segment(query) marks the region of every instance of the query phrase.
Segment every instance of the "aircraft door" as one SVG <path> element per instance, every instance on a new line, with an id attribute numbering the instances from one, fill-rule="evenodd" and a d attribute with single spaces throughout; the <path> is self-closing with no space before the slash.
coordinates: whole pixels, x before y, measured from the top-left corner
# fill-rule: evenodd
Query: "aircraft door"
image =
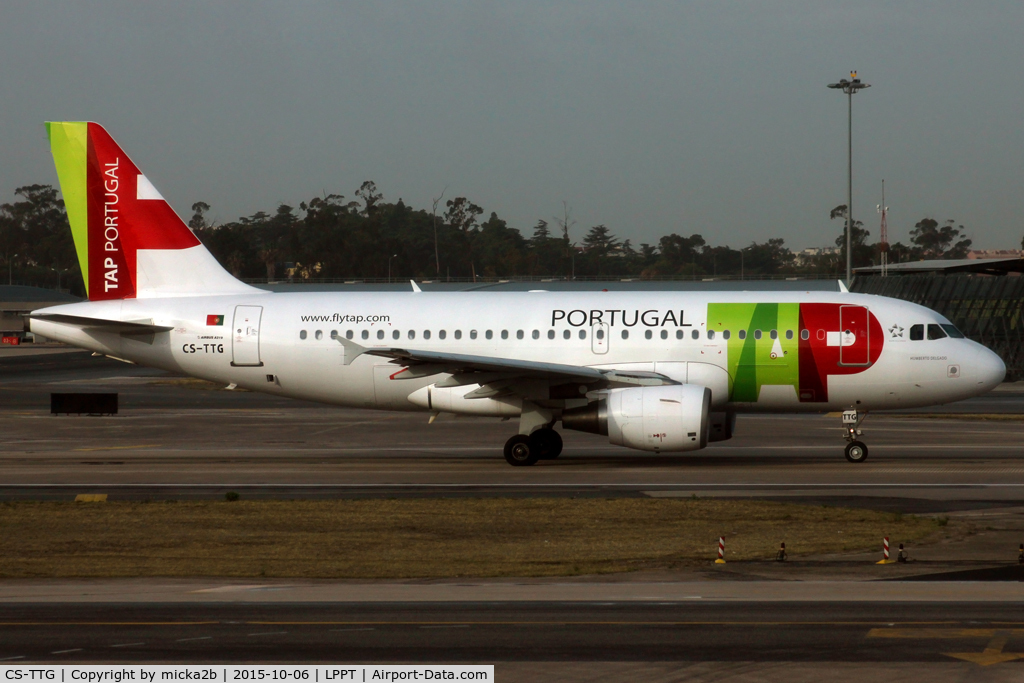
<path id="1" fill-rule="evenodd" d="M 593 354 L 603 354 L 607 353 L 610 339 L 610 330 L 608 324 L 599 322 L 592 325 L 591 333 L 592 347 Z"/>
<path id="2" fill-rule="evenodd" d="M 865 366 L 870 364 L 870 349 L 869 316 L 867 307 L 856 305 L 841 305 L 840 310 L 840 365 L 846 365 Z"/>
<path id="3" fill-rule="evenodd" d="M 262 366 L 259 344 L 260 326 L 262 311 L 262 306 L 237 305 L 235 309 L 232 331 L 232 366 Z"/>

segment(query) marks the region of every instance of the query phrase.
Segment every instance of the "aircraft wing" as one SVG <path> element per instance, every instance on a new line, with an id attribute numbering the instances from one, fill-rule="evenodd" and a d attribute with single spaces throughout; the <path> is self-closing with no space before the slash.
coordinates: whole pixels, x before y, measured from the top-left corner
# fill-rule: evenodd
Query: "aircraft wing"
<path id="1" fill-rule="evenodd" d="M 347 366 L 357 357 L 364 354 L 392 359 L 396 365 L 404 366 L 408 370 L 395 372 L 394 379 L 409 379 L 445 373 L 453 376 L 440 382 L 438 386 L 456 386 L 470 384 L 485 384 L 522 378 L 543 379 L 565 382 L 575 382 L 601 388 L 623 386 L 680 384 L 666 376 L 652 372 L 612 370 L 573 365 L 495 357 L 459 354 L 392 347 L 364 347 L 340 336 L 337 339 L 344 347 L 344 362 Z"/>

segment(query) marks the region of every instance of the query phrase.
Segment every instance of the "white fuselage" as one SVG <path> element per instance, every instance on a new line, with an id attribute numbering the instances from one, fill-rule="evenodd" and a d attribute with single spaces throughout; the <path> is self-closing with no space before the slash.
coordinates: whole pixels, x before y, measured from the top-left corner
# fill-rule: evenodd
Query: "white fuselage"
<path id="1" fill-rule="evenodd" d="M 403 368 L 377 356 L 362 355 L 346 366 L 342 344 L 333 337 L 342 335 L 365 347 L 401 348 L 592 367 L 644 370 L 712 387 L 715 409 L 739 412 L 866 410 L 916 407 L 956 401 L 986 392 L 1002 380 L 1006 367 L 994 353 L 970 339 L 952 338 L 910 340 L 908 331 L 915 325 L 949 324 L 940 314 L 900 300 L 847 293 L 807 292 L 720 292 L 330 293 L 256 293 L 244 295 L 138 299 L 79 303 L 45 309 L 45 313 L 123 321 L 139 321 L 174 328 L 165 332 L 130 334 L 45 320 L 31 320 L 31 330 L 39 335 L 140 364 L 257 391 L 338 405 L 395 410 L 438 410 L 412 395 L 445 377 L 437 375 L 403 378 L 395 375 Z M 879 324 L 868 341 L 877 355 L 838 374 L 820 368 L 826 392 L 804 392 L 810 352 L 800 349 L 800 368 L 794 353 L 803 333 L 822 348 L 845 345 L 838 317 L 835 329 L 807 330 L 778 316 L 778 330 L 742 329 L 743 337 L 787 351 L 740 358 L 737 343 L 742 331 L 723 323 L 709 318 L 709 303 L 717 310 L 758 306 L 828 306 L 866 308 Z M 479 398 L 448 407 L 453 412 L 498 415 L 518 414 L 516 404 Z M 732 385 L 743 370 L 757 383 L 739 401 Z M 562 408 L 586 403 L 586 397 L 563 399 Z"/>

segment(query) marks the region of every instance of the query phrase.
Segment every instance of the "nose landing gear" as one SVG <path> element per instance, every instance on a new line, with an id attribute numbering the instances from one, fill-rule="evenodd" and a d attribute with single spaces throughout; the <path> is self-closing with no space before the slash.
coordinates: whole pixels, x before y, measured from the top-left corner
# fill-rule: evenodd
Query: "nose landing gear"
<path id="1" fill-rule="evenodd" d="M 866 461 L 868 454 L 868 447 L 861 441 L 856 438 L 863 434 L 859 426 L 866 417 L 867 413 L 860 413 L 856 410 L 848 410 L 843 412 L 842 418 L 844 427 L 846 431 L 845 438 L 848 442 L 845 451 L 845 456 L 848 461 L 852 463 L 860 463 Z"/>

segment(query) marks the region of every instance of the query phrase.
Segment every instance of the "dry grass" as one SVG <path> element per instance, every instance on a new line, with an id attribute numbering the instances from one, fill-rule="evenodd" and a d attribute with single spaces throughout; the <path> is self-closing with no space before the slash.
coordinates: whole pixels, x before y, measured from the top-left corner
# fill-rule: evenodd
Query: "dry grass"
<path id="1" fill-rule="evenodd" d="M 933 520 L 871 511 L 752 501 L 645 499 L 449 499 L 227 502 L 0 503 L 0 577 L 96 577 L 173 576 L 375 578 L 572 575 L 670 567 L 713 559 L 718 535 L 726 535 L 728 560 L 771 559 L 783 539 L 792 556 L 879 548 L 882 535 L 889 535 L 895 544 L 950 533 Z"/>

